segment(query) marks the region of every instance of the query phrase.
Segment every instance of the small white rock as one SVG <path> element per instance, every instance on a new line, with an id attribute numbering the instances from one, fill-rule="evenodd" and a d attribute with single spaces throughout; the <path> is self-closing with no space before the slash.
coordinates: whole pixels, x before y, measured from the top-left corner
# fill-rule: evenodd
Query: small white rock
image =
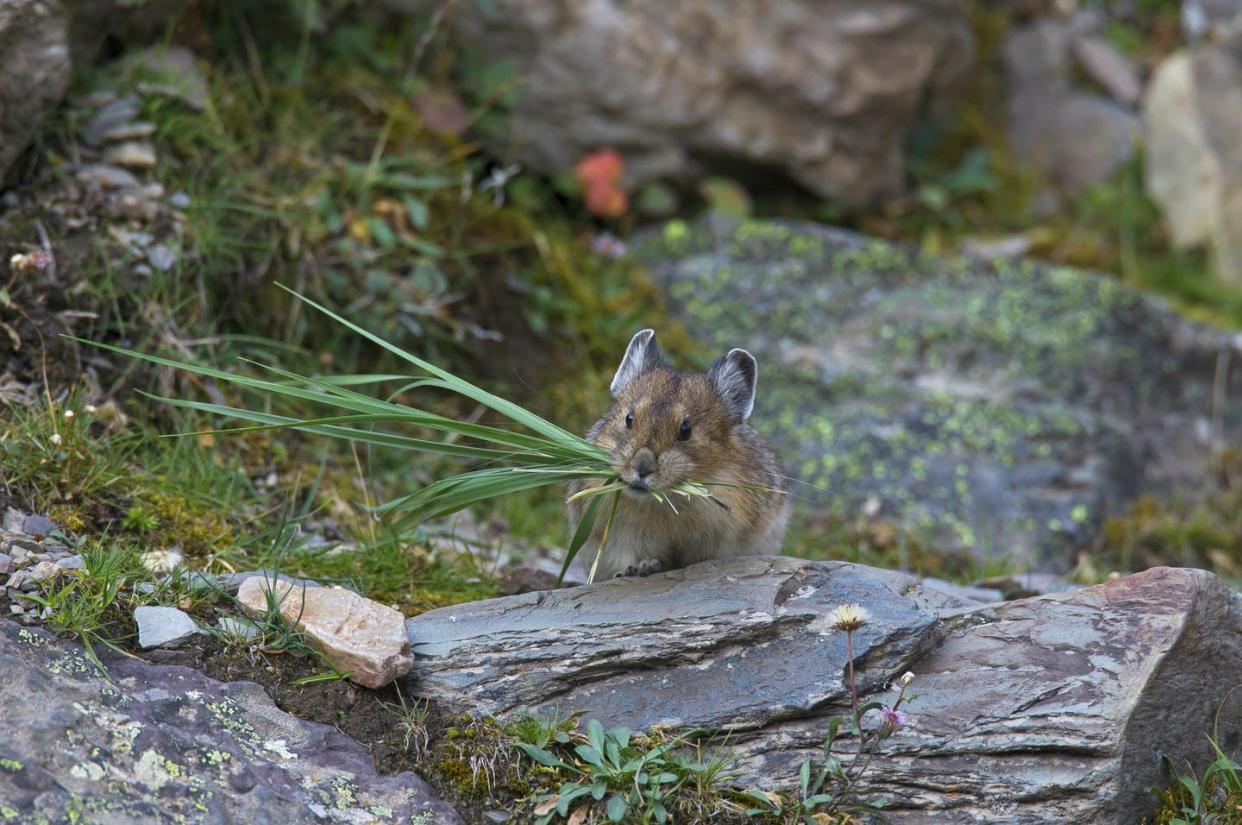
<path id="1" fill-rule="evenodd" d="M 133 615 L 139 631 L 139 646 L 144 649 L 159 647 L 177 647 L 193 636 L 203 632 L 189 615 L 174 607 L 142 606 L 135 609 Z"/>
<path id="2" fill-rule="evenodd" d="M 128 141 L 110 147 L 105 154 L 105 162 L 134 170 L 148 170 L 156 166 L 156 154 L 155 149 L 151 144 L 144 142 Z"/>
<path id="3" fill-rule="evenodd" d="M 258 626 L 246 619 L 228 616 L 219 618 L 218 623 L 219 630 L 227 636 L 247 642 L 257 637 L 260 632 Z"/>

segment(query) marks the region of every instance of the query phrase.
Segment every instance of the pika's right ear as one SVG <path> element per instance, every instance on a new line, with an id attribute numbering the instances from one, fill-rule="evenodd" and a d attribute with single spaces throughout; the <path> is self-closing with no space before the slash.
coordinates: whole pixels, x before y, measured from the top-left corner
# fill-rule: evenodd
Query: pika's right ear
<path id="1" fill-rule="evenodd" d="M 644 372 L 660 363 L 661 355 L 653 329 L 644 329 L 634 335 L 629 344 L 610 386 L 610 391 L 613 396 L 619 396 L 628 384 Z"/>

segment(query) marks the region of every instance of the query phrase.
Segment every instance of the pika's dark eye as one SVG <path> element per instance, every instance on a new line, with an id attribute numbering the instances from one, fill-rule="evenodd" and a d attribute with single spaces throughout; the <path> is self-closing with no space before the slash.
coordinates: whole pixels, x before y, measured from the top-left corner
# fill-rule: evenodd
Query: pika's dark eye
<path id="1" fill-rule="evenodd" d="M 632 429 L 633 424 L 634 420 L 634 413 L 631 409 L 627 414 L 625 418 L 625 424 L 627 429 Z"/>
<path id="2" fill-rule="evenodd" d="M 688 419 L 685 419 L 681 424 L 678 433 L 679 440 L 684 441 L 688 440 L 690 438 L 692 431 L 691 425 Z"/>

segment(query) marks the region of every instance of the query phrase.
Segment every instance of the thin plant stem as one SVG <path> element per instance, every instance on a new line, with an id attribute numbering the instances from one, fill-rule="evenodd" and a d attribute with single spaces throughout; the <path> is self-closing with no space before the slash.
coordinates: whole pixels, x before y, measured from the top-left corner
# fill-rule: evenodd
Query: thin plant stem
<path id="1" fill-rule="evenodd" d="M 853 630 L 846 630 L 847 642 L 847 653 L 849 685 L 856 731 L 861 735 L 861 721 L 859 712 L 858 697 L 855 678 L 854 661 L 852 641 Z"/>

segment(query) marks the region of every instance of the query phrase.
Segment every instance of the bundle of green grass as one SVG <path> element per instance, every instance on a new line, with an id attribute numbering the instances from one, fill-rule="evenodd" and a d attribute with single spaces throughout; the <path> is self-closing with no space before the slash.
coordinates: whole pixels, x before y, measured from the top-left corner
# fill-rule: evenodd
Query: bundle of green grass
<path id="1" fill-rule="evenodd" d="M 561 578 L 592 532 L 606 497 L 612 497 L 600 544 L 603 551 L 621 492 L 628 486 L 614 470 L 606 450 L 375 335 L 309 298 L 289 290 L 293 296 L 418 369 L 417 375 L 376 374 L 312 377 L 258 364 L 274 377 L 266 380 L 96 342 L 84 342 L 128 356 L 222 381 L 277 398 L 295 399 L 331 410 L 334 414 L 311 418 L 297 418 L 196 400 L 153 396 L 170 405 L 254 423 L 250 426 L 221 429 L 214 433 L 239 433 L 257 430 L 291 429 L 388 448 L 455 457 L 469 461 L 473 468 L 440 480 L 380 505 L 376 511 L 400 532 L 493 498 L 579 479 L 595 479 L 603 482 L 575 494 L 574 498 L 592 498 L 572 538 L 562 566 Z M 516 425 L 514 429 L 458 420 L 389 400 L 379 399 L 354 388 L 398 383 L 389 399 L 420 389 L 448 391 L 477 402 Z M 684 496 L 711 497 L 706 485 L 688 480 L 674 490 Z M 410 428 L 443 435 L 443 439 L 419 437 L 377 429 L 377 426 Z M 654 490 L 649 494 L 672 507 L 672 502 Z"/>

